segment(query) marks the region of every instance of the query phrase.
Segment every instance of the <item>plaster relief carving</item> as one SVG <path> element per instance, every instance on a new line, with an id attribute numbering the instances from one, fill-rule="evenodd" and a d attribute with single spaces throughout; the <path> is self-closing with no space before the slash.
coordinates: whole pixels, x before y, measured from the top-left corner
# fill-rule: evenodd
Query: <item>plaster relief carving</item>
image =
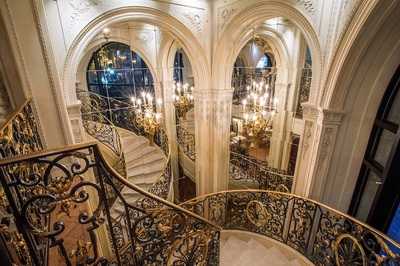
<path id="1" fill-rule="evenodd" d="M 146 43 L 147 42 L 152 40 L 153 38 L 152 34 L 144 32 L 140 32 L 142 33 L 137 34 L 135 38 L 138 41 Z"/>
<path id="2" fill-rule="evenodd" d="M 306 11 L 311 14 L 314 15 L 316 10 L 313 2 L 315 1 L 313 0 L 296 0 L 297 3 L 303 6 Z"/>
<path id="3" fill-rule="evenodd" d="M 190 26 L 198 33 L 201 33 L 202 31 L 202 20 L 200 15 L 195 13 L 189 12 L 185 12 L 183 15 L 185 19 L 189 22 Z"/>
<path id="4" fill-rule="evenodd" d="M 102 0 L 69 0 L 68 4 L 69 4 L 72 9 L 72 13 L 70 15 L 71 20 L 74 21 L 78 20 L 80 16 L 87 12 L 92 8 L 98 5 L 104 1 Z"/>
<path id="5" fill-rule="evenodd" d="M 221 10 L 220 9 L 219 16 L 220 20 L 219 27 L 219 31 L 222 31 L 229 20 L 233 15 L 236 11 L 236 9 L 232 7 L 226 7 Z"/>
<path id="6" fill-rule="evenodd" d="M 305 128 L 303 150 L 303 157 L 305 157 L 307 153 L 311 143 L 310 143 L 311 141 L 313 125 L 313 123 L 309 121 L 306 121 L 305 124 Z"/>
<path id="7" fill-rule="evenodd" d="M 322 139 L 320 156 L 319 161 L 319 167 L 323 166 L 325 162 L 332 143 L 333 133 L 334 132 L 333 128 L 329 128 L 331 127 L 327 128 L 326 129 Z"/>

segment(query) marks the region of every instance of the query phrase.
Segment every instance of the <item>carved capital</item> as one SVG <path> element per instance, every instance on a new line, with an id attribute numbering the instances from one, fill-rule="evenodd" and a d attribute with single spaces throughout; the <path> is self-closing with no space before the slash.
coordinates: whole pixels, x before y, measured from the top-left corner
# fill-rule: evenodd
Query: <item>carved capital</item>
<path id="1" fill-rule="evenodd" d="M 306 120 L 316 121 L 318 117 L 319 113 L 319 111 L 317 107 L 309 103 L 302 103 L 303 111 L 303 118 Z"/>
<path id="2" fill-rule="evenodd" d="M 320 120 L 320 123 L 324 125 L 340 125 L 342 121 L 344 116 L 344 112 L 326 109 L 324 109 L 320 111 L 322 111 L 322 115 L 319 116 Z"/>

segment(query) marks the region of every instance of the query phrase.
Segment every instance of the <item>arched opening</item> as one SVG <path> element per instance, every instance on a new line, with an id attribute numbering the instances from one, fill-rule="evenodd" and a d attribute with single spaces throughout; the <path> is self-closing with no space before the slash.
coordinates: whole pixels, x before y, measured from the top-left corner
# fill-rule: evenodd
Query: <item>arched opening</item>
<path id="1" fill-rule="evenodd" d="M 310 49 L 305 37 L 294 23 L 287 19 L 280 17 L 267 20 L 253 28 L 252 32 L 245 37 L 247 41 L 237 54 L 232 73 L 231 85 L 233 90 L 231 134 L 231 156 L 236 158 L 232 161 L 238 163 L 238 157 L 261 166 L 271 173 L 278 175 L 285 175 L 284 179 L 291 176 L 292 180 L 298 163 L 299 147 L 303 132 L 302 103 L 310 101 L 312 77 L 312 63 Z M 275 185 L 266 186 L 270 189 L 276 189 Z M 288 181 L 286 191 L 292 188 Z M 238 174 L 231 170 L 233 175 Z"/>
<path id="2" fill-rule="evenodd" d="M 195 144 L 195 124 L 194 101 L 193 93 L 195 89 L 192 68 L 189 60 L 185 52 L 182 48 L 178 48 L 175 53 L 173 70 L 174 90 L 174 101 L 176 120 L 177 141 L 179 145 L 178 151 L 179 171 L 179 199 L 182 201 L 188 200 L 196 197 L 196 189 L 195 166 L 196 157 Z"/>
<path id="3" fill-rule="evenodd" d="M 106 97 L 111 97 L 125 101 L 129 101 L 133 97 L 139 98 L 142 92 L 149 93 L 155 97 L 153 78 L 149 69 L 145 62 L 138 53 L 132 51 L 131 47 L 125 44 L 116 42 L 110 42 L 105 44 L 98 50 L 93 53 L 87 67 L 87 85 L 88 91 L 96 93 Z"/>
<path id="4" fill-rule="evenodd" d="M 332 157 L 329 161 L 329 170 L 324 187 L 323 198 L 324 202 L 341 210 L 348 211 L 363 161 L 371 130 L 374 124 L 376 115 L 386 89 L 400 62 L 400 45 L 398 21 L 400 14 L 399 3 L 395 4 L 380 0 L 375 6 L 362 5 L 362 14 L 354 18 L 339 45 L 331 65 L 325 87 L 322 106 L 327 109 L 340 111 L 344 113 L 343 120 L 339 126 Z"/>
<path id="5" fill-rule="evenodd" d="M 400 124 L 400 67 L 398 67 L 384 95 L 377 113 L 369 139 L 368 144 L 361 167 L 355 190 L 353 194 L 352 200 L 349 211 L 351 215 L 367 223 L 384 232 L 388 233 L 393 239 L 400 240 L 400 235 L 395 229 L 400 223 L 400 196 L 398 188 L 400 185 L 398 176 L 400 161 L 400 132 L 399 128 Z"/>

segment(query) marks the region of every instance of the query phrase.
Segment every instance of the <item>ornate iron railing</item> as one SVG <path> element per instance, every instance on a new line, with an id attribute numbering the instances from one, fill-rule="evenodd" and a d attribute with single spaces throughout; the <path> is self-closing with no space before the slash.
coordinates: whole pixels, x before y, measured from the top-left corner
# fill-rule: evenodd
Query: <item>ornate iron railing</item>
<path id="1" fill-rule="evenodd" d="M 32 265 L 45 265 L 53 260 L 61 260 L 68 265 L 218 265 L 219 237 L 220 228 L 193 214 L 131 184 L 118 174 L 103 157 L 96 143 L 90 143 L 16 158 L 0 162 L 1 181 L 16 220 L 16 225 L 26 242 Z M 122 202 L 125 215 L 120 222 L 113 218 L 113 203 L 118 200 Z M 141 199 L 134 203 L 127 203 L 120 190 L 122 186 L 126 192 L 140 193 Z M 71 237 L 71 232 L 76 232 Z"/>
<path id="2" fill-rule="evenodd" d="M 8 118 L 6 123 L 0 128 L 0 159 L 13 157 L 20 155 L 28 154 L 39 151 L 43 149 L 43 145 L 40 139 L 39 131 L 37 123 L 35 119 L 31 100 L 28 100 L 23 104 Z"/>
<path id="3" fill-rule="evenodd" d="M 99 124 L 105 124 L 105 127 L 110 127 L 117 133 L 114 135 L 118 137 L 118 143 L 122 143 L 119 131 L 122 128 L 133 132 L 138 135 L 145 135 L 144 130 L 135 122 L 137 121 L 134 117 L 133 106 L 128 103 L 109 97 L 105 97 L 95 93 L 85 91 L 78 94 L 80 98 L 85 100 L 82 105 L 88 107 L 83 109 L 82 116 L 85 117 L 87 116 L 94 119 Z M 164 153 L 166 157 L 166 161 L 163 172 L 154 184 L 150 187 L 148 191 L 153 194 L 166 200 L 172 186 L 172 177 L 170 159 L 170 153 L 167 136 L 161 127 L 154 136 L 154 142 Z M 123 167 L 125 172 L 126 167 L 124 163 Z M 96 138 L 101 141 L 102 137 Z M 120 148 L 122 155 L 123 153 L 122 148 Z M 124 156 L 120 157 L 124 160 Z M 122 216 L 118 219 L 121 220 Z"/>
<path id="4" fill-rule="evenodd" d="M 298 99 L 297 103 L 296 114 L 295 113 L 296 118 L 302 118 L 303 116 L 303 109 L 301 104 L 308 101 L 309 97 L 312 79 L 312 69 L 310 68 L 303 68 L 301 73 L 301 77 L 299 87 L 299 92 Z"/>
<path id="5" fill-rule="evenodd" d="M 285 171 L 269 167 L 259 161 L 251 159 L 241 154 L 230 152 L 230 175 L 231 179 L 238 181 L 238 180 L 245 181 L 256 182 L 259 189 L 271 190 L 273 191 L 290 192 L 292 188 L 294 176 L 288 175 Z"/>
<path id="6" fill-rule="evenodd" d="M 99 95 L 89 92 L 84 93 L 78 93 L 78 97 L 82 103 L 81 107 L 82 123 L 87 133 L 110 149 L 117 158 L 116 162 L 113 166 L 118 172 L 124 176 L 126 176 L 125 161 L 122 148 L 121 137 L 118 129 L 108 117 L 105 107 L 105 100 Z"/>
<path id="7" fill-rule="evenodd" d="M 248 231 L 266 236 L 281 242 L 298 251 L 316 265 L 326 266 L 335 265 L 400 265 L 400 258 L 398 253 L 400 245 L 383 234 L 357 220 L 329 207 L 315 201 L 300 197 L 295 195 L 278 192 L 255 190 L 239 190 L 223 192 L 207 195 L 185 202 L 181 206 L 228 230 L 239 230 Z"/>
<path id="8" fill-rule="evenodd" d="M 177 141 L 185 155 L 189 157 L 192 161 L 195 161 L 196 157 L 195 148 L 195 136 L 182 126 L 177 124 L 176 128 L 177 132 Z"/>
<path id="9" fill-rule="evenodd" d="M 43 144 L 40 138 L 38 125 L 35 118 L 32 101 L 28 99 L 14 112 L 10 116 L 0 130 L 0 160 L 4 160 L 8 158 L 30 154 L 43 150 Z M 15 226 L 14 216 L 10 212 L 10 207 L 4 192 L 4 188 L 0 184 L 0 241 L 4 251 L 8 254 L 3 257 L 3 261 L 8 261 L 9 264 L 30 265 L 30 256 L 26 256 L 27 246 L 21 234 Z"/>

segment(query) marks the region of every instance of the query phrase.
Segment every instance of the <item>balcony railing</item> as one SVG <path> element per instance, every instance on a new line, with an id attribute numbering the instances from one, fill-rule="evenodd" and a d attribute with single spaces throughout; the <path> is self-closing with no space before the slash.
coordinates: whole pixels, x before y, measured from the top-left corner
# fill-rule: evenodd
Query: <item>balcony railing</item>
<path id="1" fill-rule="evenodd" d="M 121 137 L 117 127 L 113 123 L 109 118 L 104 108 L 105 99 L 100 95 L 95 94 L 87 92 L 78 94 L 80 100 L 82 104 L 81 109 L 82 118 L 82 122 L 86 132 L 91 136 L 96 139 L 110 149 L 113 153 L 117 159 L 116 162 L 113 166 L 121 175 L 126 176 L 125 165 L 125 161 L 121 141 Z"/>
<path id="2" fill-rule="evenodd" d="M 299 93 L 297 103 L 296 112 L 295 117 L 301 119 L 303 116 L 303 109 L 301 104 L 308 101 L 311 87 L 312 77 L 312 69 L 310 68 L 303 68 L 301 71 L 301 77 L 299 87 Z"/>
<path id="3" fill-rule="evenodd" d="M 182 204 L 183 207 L 228 230 L 241 230 L 256 233 L 277 240 L 298 251 L 316 265 L 326 266 L 335 265 L 400 265 L 400 258 L 398 254 L 400 245 L 383 234 L 357 220 L 318 202 L 291 194 L 278 192 L 254 190 L 237 190 L 217 193 L 203 196 L 189 201 Z"/>
<path id="4" fill-rule="evenodd" d="M 182 126 L 181 125 L 177 125 L 176 129 L 177 133 L 177 141 L 185 155 L 189 157 L 192 161 L 195 161 L 196 157 L 195 148 L 195 136 Z"/>
<path id="5" fill-rule="evenodd" d="M 232 152 L 230 154 L 230 176 L 232 180 L 241 181 L 246 181 L 256 183 L 259 189 L 276 191 L 285 192 L 290 192 L 292 188 L 294 176 L 288 175 L 285 171 L 269 167 L 259 161 L 250 158 L 238 153 Z"/>
<path id="6" fill-rule="evenodd" d="M 120 176 L 104 159 L 96 143 L 90 143 L 22 157 L 12 160 L 3 160 L 0 164 L 1 181 L 16 220 L 16 225 L 26 243 L 25 256 L 30 265 L 51 265 L 54 260 L 61 261 L 67 265 L 218 265 L 219 235 L 219 227 L 213 225 L 204 219 L 189 212 L 133 185 Z M 118 223 L 113 217 L 113 202 L 122 201 L 125 214 Z M 121 186 L 126 192 L 139 193 L 142 197 L 134 203 L 127 203 L 121 193 Z"/>
<path id="7" fill-rule="evenodd" d="M 36 122 L 34 108 L 31 100 L 29 98 L 14 112 L 10 115 L 5 124 L 1 126 L 0 133 L 0 160 L 33 153 L 43 150 L 43 144 L 40 138 L 38 123 Z M 31 258 L 24 255 L 27 251 L 25 242 L 22 235 L 15 227 L 15 222 L 13 214 L 10 211 L 9 203 L 5 194 L 4 191 L 3 185 L 0 185 L 0 245 L 5 249 L 12 252 L 3 253 L 3 262 L 7 261 L 11 264 L 13 262 L 22 265 L 29 265 L 30 259 Z"/>
<path id="8" fill-rule="evenodd" d="M 118 166 L 113 168 L 117 170 L 123 167 L 123 171 L 117 171 L 126 176 L 124 156 L 121 145 L 121 136 L 118 131 L 125 129 L 138 135 L 145 136 L 144 130 L 137 124 L 135 119 L 132 105 L 126 102 L 115 99 L 111 97 L 105 97 L 95 93 L 86 91 L 78 92 L 78 96 L 82 103 L 82 114 L 83 124 L 89 124 L 85 120 L 98 127 L 108 129 L 104 132 L 112 132 L 109 134 L 104 134 L 102 131 L 96 132 L 85 126 L 86 131 L 102 143 L 110 147 L 120 159 Z M 169 194 L 172 182 L 171 166 L 170 161 L 170 153 L 167 136 L 162 128 L 154 134 L 154 143 L 162 149 L 167 159 L 164 167 L 164 171 L 153 185 L 149 188 L 149 192 L 154 194 L 159 197 L 166 199 Z"/>
<path id="9" fill-rule="evenodd" d="M 40 139 L 38 124 L 37 123 L 34 116 L 34 112 L 31 100 L 28 100 L 20 106 L 14 113 L 12 113 L 0 130 L 0 159 L 13 157 L 15 156 L 27 154 L 39 151 L 43 149 L 43 145 Z"/>

